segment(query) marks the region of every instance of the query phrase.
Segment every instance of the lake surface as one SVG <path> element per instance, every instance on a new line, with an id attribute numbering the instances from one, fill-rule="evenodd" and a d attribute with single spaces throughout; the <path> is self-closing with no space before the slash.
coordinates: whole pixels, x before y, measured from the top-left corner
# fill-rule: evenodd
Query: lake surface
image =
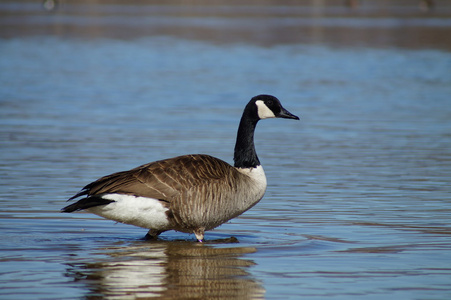
<path id="1" fill-rule="evenodd" d="M 450 30 L 449 20 L 437 12 L 430 17 L 413 9 L 396 9 L 416 15 L 394 23 L 399 14 L 366 19 L 373 11 L 362 8 L 361 16 L 347 18 L 345 7 L 326 8 L 326 17 L 314 19 L 313 8 L 261 6 L 258 10 L 238 8 L 239 16 L 231 19 L 228 10 L 198 5 L 187 12 L 187 7 L 80 4 L 63 3 L 54 13 L 46 13 L 36 2 L 2 3 L 0 43 L 0 299 L 139 299 L 143 298 L 186 299 L 451 299 L 451 52 L 446 40 L 419 43 L 418 36 L 402 36 L 403 29 L 423 28 L 442 36 L 442 29 Z M 142 241 L 147 230 L 110 221 L 87 213 L 60 214 L 66 200 L 91 181 L 108 174 L 132 168 L 151 161 L 191 153 L 207 153 L 231 162 L 238 122 L 245 104 L 252 96 L 262 93 L 275 94 L 289 111 L 300 116 L 302 120 L 264 120 L 257 125 L 256 148 L 268 178 L 268 189 L 262 201 L 243 215 L 206 234 L 206 244 L 196 243 L 194 235 L 172 232 L 163 233 L 157 242 Z M 297 24 L 302 32 L 325 28 L 315 40 L 277 34 L 280 24 L 295 29 L 282 14 L 309 15 L 309 24 Z M 271 13 L 271 22 L 261 29 L 245 27 L 241 36 L 232 34 L 254 13 Z M 378 32 L 378 39 L 328 40 L 337 24 L 338 32 L 355 37 L 365 23 L 370 33 Z"/>

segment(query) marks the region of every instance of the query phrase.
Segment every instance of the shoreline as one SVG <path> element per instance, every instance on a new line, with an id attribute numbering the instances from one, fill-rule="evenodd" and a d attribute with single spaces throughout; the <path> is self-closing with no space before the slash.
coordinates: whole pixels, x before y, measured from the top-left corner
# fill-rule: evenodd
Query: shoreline
<path id="1" fill-rule="evenodd" d="M 164 5 L 144 4 L 134 5 L 134 1 L 119 5 L 116 1 L 102 1 L 95 3 L 84 1 L 73 3 L 64 0 L 51 12 L 45 11 L 40 3 L 24 1 L 14 3 L 1 1 L 0 6 L 0 38 L 11 38 L 33 36 L 57 36 L 67 38 L 108 38 L 128 40 L 156 36 L 168 36 L 205 41 L 219 44 L 244 43 L 266 46 L 285 44 L 302 44 L 325 45 L 335 47 L 371 47 L 380 48 L 395 47 L 417 49 L 436 49 L 451 51 L 451 7 L 439 10 L 435 8 L 433 12 L 425 12 L 414 6 L 378 7 L 369 6 L 350 8 L 343 5 L 337 6 L 313 6 L 286 4 L 291 1 L 283 1 L 284 5 L 252 5 L 238 4 L 225 6 L 218 4 L 199 4 L 203 1 L 194 1 L 195 5 L 176 5 L 185 1 L 175 1 Z"/>

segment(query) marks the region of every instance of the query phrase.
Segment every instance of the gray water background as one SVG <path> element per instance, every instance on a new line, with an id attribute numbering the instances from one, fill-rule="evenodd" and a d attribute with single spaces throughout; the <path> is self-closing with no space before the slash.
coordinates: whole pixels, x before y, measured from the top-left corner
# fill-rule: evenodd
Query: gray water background
<path id="1" fill-rule="evenodd" d="M 173 299 L 451 299 L 451 47 L 442 29 L 450 30 L 449 7 L 431 12 L 418 11 L 418 7 L 391 7 L 388 14 L 366 6 L 351 11 L 344 7 L 323 7 L 323 15 L 314 14 L 319 7 L 262 5 L 257 7 L 128 5 L 63 2 L 56 12 L 44 12 L 37 2 L 1 2 L 0 63 L 0 299 L 136 299 L 150 297 Z M 59 209 L 84 185 L 104 175 L 156 160 L 191 153 L 207 153 L 231 162 L 240 113 L 249 99 L 260 92 L 277 95 L 287 109 L 301 117 L 301 121 L 265 120 L 257 124 L 256 148 L 268 178 L 268 191 L 261 202 L 245 214 L 206 234 L 207 244 L 196 244 L 194 236 L 175 232 L 164 233 L 156 243 L 140 240 L 147 230 L 116 223 L 86 213 L 60 214 Z"/>

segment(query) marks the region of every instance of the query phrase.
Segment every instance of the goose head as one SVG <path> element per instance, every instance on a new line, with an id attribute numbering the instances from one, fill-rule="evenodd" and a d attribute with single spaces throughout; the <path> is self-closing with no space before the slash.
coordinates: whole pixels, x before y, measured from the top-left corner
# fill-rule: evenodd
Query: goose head
<path id="1" fill-rule="evenodd" d="M 248 104 L 248 108 L 251 112 L 257 119 L 257 120 L 269 118 L 282 118 L 299 120 L 299 117 L 291 113 L 282 106 L 280 102 L 276 97 L 269 95 L 259 95 L 252 98 Z"/>

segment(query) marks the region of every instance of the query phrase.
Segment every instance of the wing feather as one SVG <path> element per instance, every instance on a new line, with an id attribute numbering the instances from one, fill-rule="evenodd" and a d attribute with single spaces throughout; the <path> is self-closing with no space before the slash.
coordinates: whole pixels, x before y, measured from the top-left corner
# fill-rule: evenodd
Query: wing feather
<path id="1" fill-rule="evenodd" d="M 119 193 L 151 198 L 164 200 L 169 202 L 181 193 L 196 186 L 208 185 L 212 182 L 226 178 L 232 172 L 236 170 L 227 163 L 221 160 L 208 155 L 198 154 L 196 155 L 186 155 L 158 161 L 143 165 L 128 171 L 119 172 L 105 176 L 87 185 L 78 193 L 69 199 L 70 200 L 83 196 L 91 197 L 113 193 Z"/>

